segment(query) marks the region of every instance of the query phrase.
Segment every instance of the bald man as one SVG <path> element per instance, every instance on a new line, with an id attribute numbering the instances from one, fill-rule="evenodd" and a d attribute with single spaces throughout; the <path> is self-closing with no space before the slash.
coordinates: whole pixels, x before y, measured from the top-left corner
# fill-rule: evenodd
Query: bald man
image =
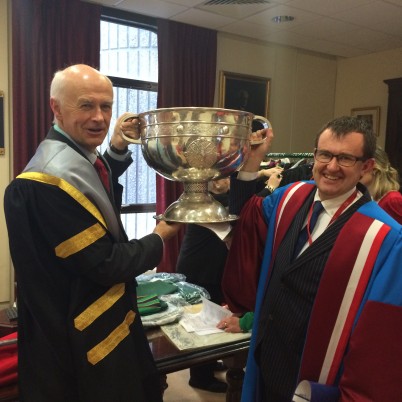
<path id="1" fill-rule="evenodd" d="M 134 123 L 124 123 L 124 114 L 118 121 L 111 139 L 111 144 L 103 157 L 96 151 L 107 135 L 112 114 L 113 90 L 111 80 L 88 65 L 74 65 L 56 73 L 51 84 L 50 106 L 54 114 L 54 124 L 24 170 L 6 189 L 4 204 L 11 254 L 18 281 L 19 392 L 21 400 L 39 402 L 129 402 L 150 402 L 163 401 L 158 374 L 142 326 L 136 303 L 136 276 L 156 266 L 162 258 L 163 242 L 176 234 L 181 225 L 161 222 L 155 227 L 154 232 L 138 240 L 128 240 L 119 217 L 122 188 L 117 180 L 132 161 L 126 142 L 121 135 L 121 129 L 138 138 Z M 98 161 L 109 172 L 104 183 L 94 165 Z"/>

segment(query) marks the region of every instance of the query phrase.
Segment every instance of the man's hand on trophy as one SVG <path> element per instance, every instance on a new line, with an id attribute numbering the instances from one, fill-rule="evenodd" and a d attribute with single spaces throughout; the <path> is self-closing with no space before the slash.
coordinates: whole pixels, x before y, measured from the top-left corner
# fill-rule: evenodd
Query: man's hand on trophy
<path id="1" fill-rule="evenodd" d="M 139 121 L 138 116 L 139 115 L 127 112 L 121 115 L 117 120 L 111 140 L 111 144 L 118 149 L 122 149 L 127 147 L 131 143 L 141 143 L 140 136 Z"/>
<path id="2" fill-rule="evenodd" d="M 255 132 L 251 133 L 250 138 L 250 145 L 251 145 L 249 153 L 255 156 L 261 155 L 264 157 L 269 150 L 274 136 L 272 128 L 265 128 L 267 129 L 258 130 Z"/>
<path id="3" fill-rule="evenodd" d="M 168 240 L 173 237 L 176 236 L 180 229 L 184 227 L 185 226 L 181 223 L 173 222 L 159 221 L 155 228 L 154 227 L 153 233 L 158 234 L 161 238 L 164 241 Z"/>
<path id="4" fill-rule="evenodd" d="M 252 122 L 252 131 L 253 131 L 250 138 L 250 144 L 253 145 L 257 145 L 262 143 L 266 138 L 270 136 L 268 130 L 271 130 L 271 134 L 272 132 L 272 125 L 268 119 L 262 116 L 255 115 Z"/>
<path id="5" fill-rule="evenodd" d="M 260 167 L 260 163 L 264 160 L 266 154 L 268 153 L 274 136 L 272 128 L 265 128 L 267 129 L 258 130 L 250 134 L 250 145 L 249 150 L 245 157 L 245 161 L 243 165 L 240 170 L 248 172 L 258 172 Z"/>

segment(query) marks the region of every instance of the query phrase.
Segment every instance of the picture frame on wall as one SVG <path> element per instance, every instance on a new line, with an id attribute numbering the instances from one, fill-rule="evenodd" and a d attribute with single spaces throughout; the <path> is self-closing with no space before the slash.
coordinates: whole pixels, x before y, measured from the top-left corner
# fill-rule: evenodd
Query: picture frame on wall
<path id="1" fill-rule="evenodd" d="M 376 136 L 379 136 L 380 113 L 380 107 L 378 106 L 373 106 L 375 107 L 352 108 L 351 111 L 351 115 L 365 120 L 371 123 L 374 132 Z"/>
<path id="2" fill-rule="evenodd" d="M 4 144 L 5 140 L 4 135 L 5 137 L 4 128 L 4 92 L 0 90 L 0 155 L 4 155 L 5 153 L 5 146 Z"/>
<path id="3" fill-rule="evenodd" d="M 269 109 L 270 87 L 270 78 L 242 74 L 225 71 L 220 71 L 220 82 L 219 107 L 229 109 L 242 110 L 253 113 L 255 115 L 262 116 L 268 119 Z"/>

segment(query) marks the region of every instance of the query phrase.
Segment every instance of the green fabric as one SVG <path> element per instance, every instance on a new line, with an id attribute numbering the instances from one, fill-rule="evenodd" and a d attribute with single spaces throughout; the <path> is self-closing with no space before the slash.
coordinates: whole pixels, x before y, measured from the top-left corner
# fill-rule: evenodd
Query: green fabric
<path id="1" fill-rule="evenodd" d="M 178 287 L 172 283 L 168 281 L 156 280 L 157 281 L 141 282 L 137 285 L 137 303 L 139 312 L 141 316 L 144 316 L 161 312 L 167 309 L 168 307 L 167 303 L 159 299 L 159 296 L 174 293 L 178 291 Z"/>
<path id="2" fill-rule="evenodd" d="M 137 287 L 137 296 L 141 296 L 154 295 L 158 296 L 174 293 L 178 291 L 178 287 L 174 284 L 168 281 L 156 280 L 157 281 L 140 282 Z"/>
<path id="3" fill-rule="evenodd" d="M 137 303 L 139 312 L 141 316 L 144 316 L 152 314 L 158 313 L 167 309 L 168 307 L 167 303 L 159 299 L 158 298 L 156 294 L 152 295 L 142 296 L 137 296 Z"/>
<path id="4" fill-rule="evenodd" d="M 239 321 L 239 325 L 243 332 L 249 332 L 252 328 L 253 324 L 254 314 L 253 312 L 247 312 L 241 317 Z"/>
<path id="5" fill-rule="evenodd" d="M 200 290 L 193 285 L 192 285 L 185 283 L 180 283 L 178 287 L 179 287 L 179 292 L 181 296 L 187 303 L 191 304 L 195 304 L 200 303 L 201 299 L 201 297 Z"/>

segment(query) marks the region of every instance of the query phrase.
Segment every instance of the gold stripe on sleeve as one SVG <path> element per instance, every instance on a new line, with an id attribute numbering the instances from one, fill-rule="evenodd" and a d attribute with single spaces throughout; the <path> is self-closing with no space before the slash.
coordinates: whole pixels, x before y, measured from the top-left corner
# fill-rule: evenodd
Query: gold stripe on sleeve
<path id="1" fill-rule="evenodd" d="M 129 335 L 130 331 L 129 326 L 134 322 L 135 316 L 135 311 L 130 310 L 127 314 L 123 322 L 116 328 L 102 341 L 93 348 L 87 352 L 87 358 L 89 362 L 93 365 L 95 365 L 105 358 L 109 354 Z"/>
<path id="2" fill-rule="evenodd" d="M 61 258 L 66 258 L 73 254 L 77 253 L 95 242 L 106 234 L 106 231 L 98 222 L 90 227 L 64 241 L 55 247 L 55 255 Z"/>
<path id="3" fill-rule="evenodd" d="M 80 191 L 65 180 L 61 178 L 43 173 L 35 172 L 24 172 L 17 176 L 17 178 L 22 179 L 28 179 L 56 186 L 67 193 L 81 205 L 89 212 L 100 222 L 106 227 L 106 223 L 102 215 L 97 207 Z"/>
<path id="4" fill-rule="evenodd" d="M 81 331 L 88 327 L 90 325 L 100 316 L 118 301 L 123 295 L 125 291 L 125 286 L 124 282 L 113 286 L 103 295 L 93 303 L 89 306 L 80 314 L 74 319 L 75 328 Z"/>

